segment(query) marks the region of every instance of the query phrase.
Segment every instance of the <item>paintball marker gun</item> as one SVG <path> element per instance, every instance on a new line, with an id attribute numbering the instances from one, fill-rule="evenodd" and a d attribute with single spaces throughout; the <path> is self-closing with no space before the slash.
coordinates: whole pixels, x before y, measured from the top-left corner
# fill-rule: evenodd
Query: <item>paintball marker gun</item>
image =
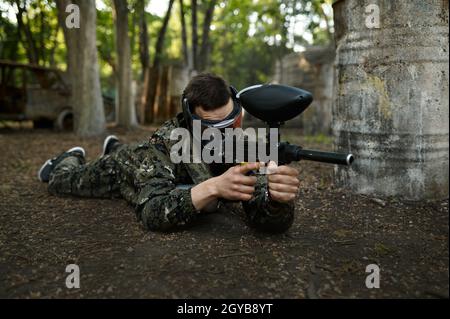
<path id="1" fill-rule="evenodd" d="M 312 94 L 307 91 L 297 88 L 283 85 L 267 84 L 262 85 L 257 85 L 246 88 L 239 92 L 236 97 L 238 98 L 243 108 L 251 115 L 265 122 L 269 128 L 275 128 L 279 138 L 279 129 L 285 122 L 294 118 L 302 113 L 311 103 L 313 99 Z M 294 161 L 306 160 L 343 165 L 351 165 L 354 160 L 354 155 L 348 154 L 308 150 L 296 145 L 285 142 L 279 142 L 278 147 L 278 159 L 280 165 L 288 164 Z"/>

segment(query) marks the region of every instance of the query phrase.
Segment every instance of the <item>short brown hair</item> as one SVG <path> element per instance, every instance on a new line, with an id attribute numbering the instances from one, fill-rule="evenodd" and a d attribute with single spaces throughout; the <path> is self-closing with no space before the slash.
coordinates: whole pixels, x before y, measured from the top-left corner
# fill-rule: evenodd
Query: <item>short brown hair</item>
<path id="1" fill-rule="evenodd" d="M 213 110 L 221 107 L 227 104 L 231 96 L 231 92 L 229 86 L 225 80 L 219 76 L 209 73 L 201 73 L 201 74 L 194 76 L 190 81 L 183 93 L 184 97 L 188 100 L 189 105 L 192 107 L 202 106 L 206 110 Z"/>

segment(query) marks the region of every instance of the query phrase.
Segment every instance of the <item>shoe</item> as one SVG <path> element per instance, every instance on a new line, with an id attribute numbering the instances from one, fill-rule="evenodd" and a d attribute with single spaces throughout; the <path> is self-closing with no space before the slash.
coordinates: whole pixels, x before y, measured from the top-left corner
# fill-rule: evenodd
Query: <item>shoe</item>
<path id="1" fill-rule="evenodd" d="M 103 147 L 103 151 L 102 156 L 106 155 L 110 153 L 114 150 L 114 148 L 118 146 L 119 142 L 119 139 L 114 135 L 110 135 L 104 140 Z"/>
<path id="2" fill-rule="evenodd" d="M 38 179 L 42 182 L 46 183 L 49 182 L 50 176 L 51 173 L 58 163 L 59 163 L 64 159 L 70 156 L 75 156 L 80 157 L 84 159 L 85 157 L 85 150 L 81 147 L 74 147 L 56 157 L 47 160 L 38 171 Z"/>

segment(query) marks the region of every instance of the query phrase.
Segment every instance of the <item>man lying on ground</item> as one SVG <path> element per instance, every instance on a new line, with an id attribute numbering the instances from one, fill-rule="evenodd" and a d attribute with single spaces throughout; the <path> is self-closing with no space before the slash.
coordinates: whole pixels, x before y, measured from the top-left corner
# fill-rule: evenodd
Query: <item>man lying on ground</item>
<path id="1" fill-rule="evenodd" d="M 45 162 L 38 174 L 40 180 L 48 183 L 48 191 L 52 194 L 102 198 L 121 197 L 134 207 L 137 216 L 149 230 L 169 230 L 186 225 L 205 214 L 226 208 L 229 202 L 242 201 L 246 222 L 250 227 L 267 232 L 284 232 L 292 225 L 294 217 L 294 201 L 299 188 L 298 171 L 288 166 L 274 166 L 270 175 L 249 176 L 249 172 L 258 170 L 262 163 L 250 163 L 230 167 L 225 164 L 185 163 L 173 163 L 170 154 L 174 141 L 170 139 L 171 132 L 177 128 L 186 128 L 192 130 L 191 119 L 187 119 L 184 111 L 163 124 L 148 141 L 129 145 L 121 144 L 116 136 L 108 136 L 104 141 L 102 156 L 86 164 L 84 148 L 75 147 Z M 236 128 L 241 126 L 242 111 L 234 92 L 221 77 L 210 74 L 200 74 L 192 79 L 184 91 L 183 100 L 195 116 L 207 126 Z"/>

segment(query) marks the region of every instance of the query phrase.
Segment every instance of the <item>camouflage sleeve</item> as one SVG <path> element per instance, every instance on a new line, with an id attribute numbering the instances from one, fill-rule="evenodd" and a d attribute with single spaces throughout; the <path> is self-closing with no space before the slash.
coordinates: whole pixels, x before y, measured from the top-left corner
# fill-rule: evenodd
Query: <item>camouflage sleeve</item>
<path id="1" fill-rule="evenodd" d="M 243 207 L 245 211 L 247 224 L 251 227 L 261 231 L 273 233 L 280 233 L 285 231 L 291 227 L 294 219 L 294 203 L 283 203 L 277 202 L 271 199 L 268 191 L 267 176 L 265 175 L 259 175 L 253 198 L 247 202 L 243 202 Z"/>
<path id="2" fill-rule="evenodd" d="M 191 192 L 190 188 L 181 189 L 177 188 L 175 182 L 176 178 L 174 174 L 175 169 L 175 165 L 171 162 L 169 157 L 157 147 L 152 145 L 149 150 L 147 158 L 141 163 L 139 168 L 136 172 L 135 181 L 140 184 L 136 186 L 140 189 L 137 200 L 136 212 L 137 216 L 149 230 L 154 230 L 167 231 L 176 227 L 186 225 L 197 217 L 199 213 L 192 204 Z"/>

